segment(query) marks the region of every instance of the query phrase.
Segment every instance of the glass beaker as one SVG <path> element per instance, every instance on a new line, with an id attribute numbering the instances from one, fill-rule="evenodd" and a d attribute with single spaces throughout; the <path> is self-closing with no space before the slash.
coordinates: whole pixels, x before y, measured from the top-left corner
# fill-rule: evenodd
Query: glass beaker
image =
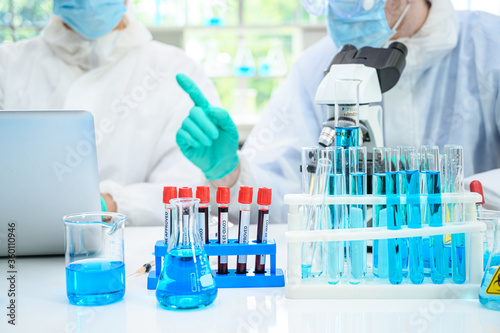
<path id="1" fill-rule="evenodd" d="M 217 288 L 212 276 L 207 255 L 204 250 L 201 239 L 196 231 L 198 215 L 199 198 L 180 198 L 170 200 L 173 216 L 173 234 L 165 257 L 164 264 L 159 279 L 156 295 L 158 301 L 168 309 L 192 309 L 206 306 L 212 303 L 217 295 Z"/>
<path id="2" fill-rule="evenodd" d="M 62 219 L 65 224 L 65 254 L 67 295 L 70 303 L 77 305 L 93 306 L 110 304 L 123 298 L 125 290 L 124 246 L 123 237 L 126 215 L 115 213 L 97 212 L 66 215 Z"/>
<path id="3" fill-rule="evenodd" d="M 489 214 L 485 214 L 477 219 L 480 221 L 493 226 L 494 230 L 494 246 L 487 264 L 479 293 L 479 300 L 482 305 L 490 309 L 500 311 L 500 212 L 490 212 Z"/>

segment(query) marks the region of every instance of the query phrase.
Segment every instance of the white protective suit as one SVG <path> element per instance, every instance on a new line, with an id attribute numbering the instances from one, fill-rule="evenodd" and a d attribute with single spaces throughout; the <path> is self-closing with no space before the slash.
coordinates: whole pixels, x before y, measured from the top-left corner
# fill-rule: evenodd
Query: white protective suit
<path id="1" fill-rule="evenodd" d="M 176 83 L 175 77 L 176 73 L 184 73 L 194 80 L 212 104 L 220 105 L 216 89 L 200 68 L 179 49 L 153 41 L 150 32 L 128 12 L 128 26 L 123 30 L 116 30 L 93 41 L 86 40 L 64 26 L 60 18 L 54 15 L 39 36 L 13 44 L 0 46 L 0 110 L 25 109 L 51 109 L 88 110 L 94 115 L 101 191 L 112 195 L 118 206 L 118 211 L 128 216 L 128 223 L 138 225 L 163 224 L 162 185 L 196 186 L 202 177 L 201 171 L 185 158 L 175 142 L 175 134 L 193 105 L 189 97 Z"/>
<path id="2" fill-rule="evenodd" d="M 496 55 L 500 49 L 500 17 L 480 12 L 455 12 L 449 0 L 434 0 L 425 24 L 413 37 L 399 40 L 408 46 L 408 54 L 406 67 L 397 85 L 383 96 L 385 146 L 436 144 L 442 150 L 444 145 L 450 143 L 459 144 L 464 147 L 465 165 L 465 177 L 482 181 L 488 207 L 500 209 L 500 58 Z M 323 77 L 323 72 L 337 51 L 330 38 L 326 37 L 305 51 L 292 68 L 288 77 L 269 103 L 260 121 L 252 131 L 241 153 L 241 174 L 232 190 L 232 202 L 236 202 L 239 185 L 269 186 L 273 188 L 273 202 L 271 208 L 272 223 L 286 223 L 288 207 L 283 204 L 283 198 L 286 193 L 301 193 L 301 179 L 299 168 L 301 161 L 301 147 L 316 145 L 323 123 L 326 119 L 326 107 L 313 104 L 316 90 Z"/>

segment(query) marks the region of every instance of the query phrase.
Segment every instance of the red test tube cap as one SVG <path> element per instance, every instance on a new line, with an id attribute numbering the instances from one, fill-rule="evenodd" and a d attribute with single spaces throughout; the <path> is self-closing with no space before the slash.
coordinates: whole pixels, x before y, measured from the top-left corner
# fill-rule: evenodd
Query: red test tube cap
<path id="1" fill-rule="evenodd" d="M 253 199 L 253 188 L 250 186 L 240 186 L 239 194 L 238 198 L 238 202 L 242 204 L 251 204 Z"/>
<path id="2" fill-rule="evenodd" d="M 200 199 L 200 203 L 210 203 L 210 190 L 209 186 L 198 186 L 196 190 L 196 197 Z"/>
<path id="3" fill-rule="evenodd" d="M 188 187 L 182 187 L 180 188 L 179 189 L 179 198 L 192 198 L 193 196 L 192 188 Z"/>
<path id="4" fill-rule="evenodd" d="M 218 187 L 217 189 L 216 196 L 216 200 L 218 204 L 229 204 L 230 202 L 230 188 L 228 187 Z"/>
<path id="5" fill-rule="evenodd" d="M 177 198 L 177 187 L 173 186 L 165 186 L 163 190 L 163 203 L 165 204 L 169 204 L 170 200 L 176 198 Z"/>
<path id="6" fill-rule="evenodd" d="M 267 206 L 271 205 L 272 191 L 272 189 L 271 188 L 261 187 L 263 188 L 259 188 L 258 193 L 257 201 L 258 205 Z"/>
<path id="7" fill-rule="evenodd" d="M 482 202 L 477 203 L 481 205 L 482 205 L 485 203 L 483 190 L 481 182 L 477 180 L 475 180 L 470 183 L 470 191 L 473 192 L 479 193 L 482 197 Z"/>

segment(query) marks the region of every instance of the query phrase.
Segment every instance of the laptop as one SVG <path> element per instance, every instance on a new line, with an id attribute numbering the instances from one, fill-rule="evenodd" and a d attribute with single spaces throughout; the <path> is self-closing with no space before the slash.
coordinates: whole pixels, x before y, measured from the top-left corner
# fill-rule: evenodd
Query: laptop
<path id="1" fill-rule="evenodd" d="M 93 115 L 85 111 L 41 111 L 0 111 L 0 256 L 6 256 L 15 252 L 15 256 L 38 255 L 55 255 L 64 253 L 64 225 L 61 219 L 64 215 L 79 212 L 100 211 L 100 199 Z"/>

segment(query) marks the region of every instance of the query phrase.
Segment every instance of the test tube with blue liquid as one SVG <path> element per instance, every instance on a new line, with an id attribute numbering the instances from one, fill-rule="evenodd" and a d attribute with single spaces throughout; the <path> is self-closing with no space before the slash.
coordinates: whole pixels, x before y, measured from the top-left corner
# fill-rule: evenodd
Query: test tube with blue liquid
<path id="1" fill-rule="evenodd" d="M 345 158 L 344 147 L 328 147 L 321 152 L 323 156 L 332 162 L 332 169 L 328 179 L 328 196 L 346 196 L 345 171 Z M 337 284 L 344 274 L 344 241 L 327 242 L 327 262 L 328 282 L 331 284 Z M 346 228 L 346 205 L 339 204 L 335 205 L 330 205 L 326 208 L 328 209 L 327 229 L 342 229 Z"/>
<path id="2" fill-rule="evenodd" d="M 386 175 L 387 169 L 386 148 L 382 147 L 375 147 L 373 150 L 373 168 L 372 187 L 374 196 L 386 196 Z M 388 278 L 388 261 L 387 242 L 386 238 L 381 240 L 373 240 L 373 273 L 376 277 L 383 278 Z M 387 227 L 387 209 L 386 205 L 373 205 L 373 227 Z"/>
<path id="3" fill-rule="evenodd" d="M 404 156 L 401 157 L 405 166 L 407 210 L 407 216 L 408 228 L 412 228 L 416 229 L 422 227 L 421 207 L 420 200 L 419 163 L 419 159 L 415 149 L 404 151 Z M 409 247 L 409 273 L 410 279 L 413 284 L 421 284 L 424 279 L 423 246 L 423 241 L 422 237 L 411 237 L 408 239 Z"/>
<path id="4" fill-rule="evenodd" d="M 366 147 L 349 147 L 349 194 L 356 196 L 365 196 L 367 193 L 367 152 Z M 348 251 L 349 255 L 350 281 L 351 284 L 358 284 L 366 276 L 367 270 L 367 243 L 365 239 L 361 241 L 349 241 Z M 351 204 L 349 212 L 349 228 L 366 228 L 366 204 Z"/>
<path id="5" fill-rule="evenodd" d="M 309 231 L 320 230 L 325 230 L 327 217 L 325 206 L 325 201 L 328 185 L 328 178 L 331 171 L 331 161 L 325 158 L 320 158 L 317 164 L 315 180 L 313 190 L 313 199 L 320 199 L 320 204 L 312 204 L 308 212 L 305 230 Z M 324 242 L 304 242 L 302 248 L 302 277 L 304 278 L 313 277 L 311 278 L 317 277 L 323 274 L 325 264 L 324 259 Z"/>
<path id="6" fill-rule="evenodd" d="M 415 147 L 407 145 L 404 145 L 396 147 L 399 151 L 400 160 L 399 163 L 400 187 L 400 196 L 406 196 L 407 192 L 406 169 L 407 171 L 408 166 L 404 158 L 408 151 L 411 153 L 415 153 Z M 407 277 L 409 269 L 409 246 L 407 238 L 401 238 L 401 251 L 402 255 L 403 267 L 403 277 Z M 401 226 L 408 226 L 408 204 L 400 204 Z"/>
<path id="7" fill-rule="evenodd" d="M 401 225 L 400 200 L 399 196 L 400 188 L 400 183 L 399 162 L 400 164 L 399 150 L 395 149 L 387 149 L 386 152 L 388 168 L 386 174 L 387 211 L 387 226 L 389 230 L 397 230 L 401 229 Z M 389 281 L 393 284 L 401 284 L 403 276 L 402 255 L 402 243 L 400 238 L 393 238 L 388 239 L 389 267 Z"/>
<path id="8" fill-rule="evenodd" d="M 345 159 L 347 164 L 349 160 L 348 153 L 348 147 L 355 147 L 359 146 L 359 87 L 361 80 L 355 79 L 337 79 L 335 85 L 335 145 L 338 146 L 344 147 L 346 156 Z M 349 189 L 349 167 L 346 165 L 346 185 Z"/>
<path id="9" fill-rule="evenodd" d="M 445 145 L 444 150 L 447 157 L 445 167 L 445 192 L 452 193 L 464 193 L 464 172 L 463 149 L 461 145 Z M 466 278 L 466 262 L 465 239 L 465 234 L 451 234 L 451 252 L 452 274 L 452 279 L 454 283 L 461 284 L 465 282 Z M 447 205 L 447 210 L 449 214 L 451 222 L 463 222 L 465 219 L 465 213 L 463 203 L 452 203 Z"/>
<path id="10" fill-rule="evenodd" d="M 430 227 L 438 227 L 443 226 L 443 222 L 441 198 L 441 185 L 439 161 L 439 148 L 436 146 L 421 146 L 421 170 L 423 178 L 422 186 L 422 190 L 427 196 L 427 200 L 425 216 Z M 429 254 L 431 279 L 434 284 L 441 284 L 444 282 L 446 269 L 444 247 L 444 235 L 435 235 L 429 237 Z"/>

